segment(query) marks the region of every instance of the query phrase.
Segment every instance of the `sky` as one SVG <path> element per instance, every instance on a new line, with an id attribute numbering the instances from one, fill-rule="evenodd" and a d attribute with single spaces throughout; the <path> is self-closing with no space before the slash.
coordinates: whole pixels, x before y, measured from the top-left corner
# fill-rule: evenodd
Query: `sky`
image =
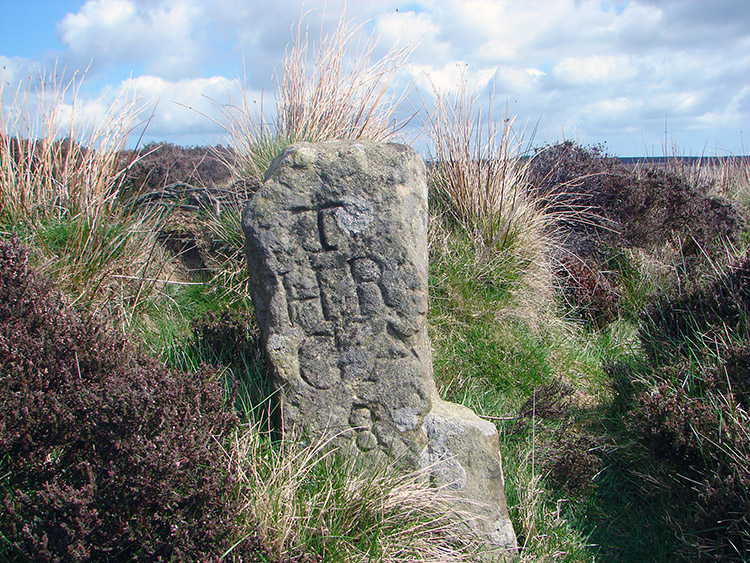
<path id="1" fill-rule="evenodd" d="M 750 154 L 750 0 L 630 0 L 614 1 L 560 0 L 109 0 L 0 0 L 0 63 L 4 112 L 19 82 L 42 72 L 81 79 L 77 109 L 94 115 L 123 92 L 137 95 L 146 127 L 134 131 L 130 143 L 158 140 L 185 145 L 224 144 L 227 140 L 218 107 L 236 99 L 241 88 L 269 112 L 279 79 L 279 64 L 300 20 L 314 38 L 331 32 L 342 15 L 362 26 L 362 37 L 379 37 L 375 57 L 384 55 L 393 45 L 412 45 L 414 51 L 393 79 L 393 93 L 406 93 L 400 116 L 414 116 L 400 136 L 423 153 L 429 153 L 429 144 L 419 131 L 436 90 L 444 94 L 464 79 L 486 109 L 492 104 L 493 116 L 511 117 L 518 137 L 537 146 L 569 139 L 585 145 L 603 144 L 611 155 L 624 156 L 661 156 L 665 152 L 686 155 Z"/>

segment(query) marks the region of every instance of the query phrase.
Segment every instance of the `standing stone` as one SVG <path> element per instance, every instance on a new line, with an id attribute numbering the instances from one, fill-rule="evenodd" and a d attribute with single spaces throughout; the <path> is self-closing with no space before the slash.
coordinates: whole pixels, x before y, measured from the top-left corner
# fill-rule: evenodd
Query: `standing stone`
<path id="1" fill-rule="evenodd" d="M 516 551 L 516 539 L 506 509 L 496 428 L 465 407 L 441 401 L 435 388 L 426 319 L 428 304 L 427 188 L 424 162 L 408 146 L 357 141 L 298 144 L 288 147 L 270 166 L 265 182 L 247 206 L 243 218 L 252 296 L 264 341 L 273 384 L 278 391 L 282 430 L 314 437 L 335 435 L 337 444 L 376 458 L 397 460 L 408 467 L 427 467 L 436 483 L 449 485 L 467 500 L 466 507 L 478 516 L 472 524 L 496 550 L 498 560 Z"/>

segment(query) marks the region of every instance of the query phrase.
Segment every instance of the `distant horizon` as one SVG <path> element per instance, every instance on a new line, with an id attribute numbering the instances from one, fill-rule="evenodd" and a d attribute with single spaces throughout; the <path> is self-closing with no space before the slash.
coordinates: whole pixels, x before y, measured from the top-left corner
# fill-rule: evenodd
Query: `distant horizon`
<path id="1" fill-rule="evenodd" d="M 639 162 L 656 163 L 664 162 L 673 160 L 682 161 L 718 161 L 741 160 L 750 160 L 750 154 L 740 155 L 729 154 L 721 155 L 682 155 L 678 154 L 668 155 L 627 155 L 627 156 L 606 152 L 605 156 L 614 158 L 627 163 L 631 161 L 635 163 Z M 142 149 L 147 146 L 154 144 L 168 144 L 185 149 L 196 149 L 218 147 L 229 149 L 228 145 L 220 143 L 197 145 L 182 145 L 166 140 L 151 140 L 138 147 L 132 147 L 123 150 L 131 150 Z M 579 143 L 577 144 L 584 148 L 592 148 L 598 145 L 587 145 Z M 531 149 L 542 150 L 546 145 L 532 146 Z M 566 141 L 559 141 L 556 143 L 551 143 L 550 146 L 564 142 Z M 422 153 L 422 157 L 429 161 L 429 158 Z M 521 158 L 528 158 L 529 155 L 522 155 Z M 400 141 L 391 141 L 398 143 Z"/>

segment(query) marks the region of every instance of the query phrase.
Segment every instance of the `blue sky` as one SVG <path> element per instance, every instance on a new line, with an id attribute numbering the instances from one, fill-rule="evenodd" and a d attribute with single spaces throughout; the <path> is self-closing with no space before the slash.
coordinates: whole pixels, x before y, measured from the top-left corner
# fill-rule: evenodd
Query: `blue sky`
<path id="1" fill-rule="evenodd" d="M 146 132 L 146 140 L 166 140 L 181 144 L 209 144 L 225 141 L 223 129 L 208 117 L 238 86 L 236 79 L 245 73 L 249 91 L 270 106 L 280 61 L 301 13 L 305 12 L 312 34 L 331 31 L 345 6 L 347 18 L 365 23 L 362 31 L 380 35 L 381 54 L 396 42 L 416 44 L 412 57 L 398 74 L 394 89 L 411 88 L 405 113 L 433 96 L 433 85 L 444 91 L 452 87 L 462 72 L 484 102 L 494 90 L 494 115 L 516 115 L 515 124 L 538 144 L 572 138 L 583 144 L 605 143 L 611 153 L 623 156 L 662 154 L 665 137 L 683 154 L 738 154 L 750 152 L 750 43 L 750 0 L 640 0 L 603 2 L 582 0 L 348 0 L 260 0 L 0 0 L 0 64 L 5 82 L 4 105 L 19 80 L 54 66 L 70 75 L 88 68 L 79 102 L 94 106 L 129 87 L 156 110 Z M 416 120 L 403 134 L 412 142 L 416 134 Z M 415 143 L 427 150 L 421 137 Z"/>

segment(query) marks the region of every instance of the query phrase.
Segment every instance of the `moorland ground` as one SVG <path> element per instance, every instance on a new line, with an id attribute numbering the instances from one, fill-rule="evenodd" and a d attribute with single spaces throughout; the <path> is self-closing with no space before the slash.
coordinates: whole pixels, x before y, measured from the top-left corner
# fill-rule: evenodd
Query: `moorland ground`
<path id="1" fill-rule="evenodd" d="M 273 403 L 249 296 L 239 216 L 271 159 L 290 141 L 335 138 L 392 138 L 388 111 L 378 113 L 389 75 L 376 65 L 363 95 L 357 76 L 308 74 L 291 49 L 273 128 L 253 120 L 246 100 L 225 107 L 233 147 L 178 147 L 165 143 L 123 151 L 135 106 L 123 105 L 101 127 L 55 128 L 67 86 L 59 82 L 44 116 L 47 131 L 23 130 L 25 107 L 0 108 L 0 280 L 0 558 L 9 561 L 470 561 L 481 546 L 457 532 L 443 492 L 388 468 L 367 471 L 320 444 L 290 444 L 269 431 Z M 746 158 L 686 161 L 673 156 L 656 168 L 622 162 L 600 149 L 568 142 L 522 151 L 508 119 L 497 125 L 477 122 L 473 98 L 460 88 L 457 93 L 437 93 L 425 127 L 430 132 L 430 326 L 436 381 L 443 398 L 466 405 L 498 426 L 508 502 L 523 561 L 744 561 L 750 551 L 750 325 L 750 257 L 749 253 L 750 163 Z M 390 52 L 392 65 L 409 53 Z"/>

